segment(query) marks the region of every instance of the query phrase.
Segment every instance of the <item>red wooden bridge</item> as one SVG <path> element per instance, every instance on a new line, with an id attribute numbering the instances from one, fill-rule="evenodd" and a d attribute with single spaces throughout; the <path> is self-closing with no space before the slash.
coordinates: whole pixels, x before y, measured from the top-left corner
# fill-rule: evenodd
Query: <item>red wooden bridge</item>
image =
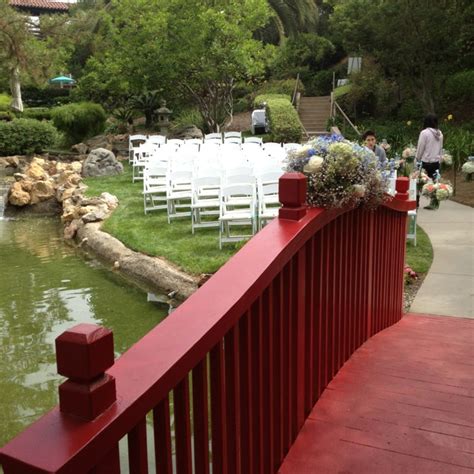
<path id="1" fill-rule="evenodd" d="M 472 366 L 471 326 L 468 320 L 402 315 L 403 273 L 407 211 L 415 206 L 408 199 L 408 180 L 398 179 L 396 197 L 373 213 L 356 208 L 330 211 L 304 208 L 305 182 L 303 175 L 287 174 L 280 180 L 281 215 L 255 236 L 195 294 L 114 363 L 111 331 L 91 325 L 80 325 L 61 335 L 56 342 L 59 373 L 69 378 L 59 389 L 60 404 L 1 449 L 0 460 L 6 473 L 120 473 L 119 441 L 125 436 L 128 442 L 128 464 L 131 473 L 147 473 L 150 465 L 158 473 L 200 473 L 465 472 L 473 471 Z M 152 429 L 147 429 L 147 417 L 152 412 Z"/>

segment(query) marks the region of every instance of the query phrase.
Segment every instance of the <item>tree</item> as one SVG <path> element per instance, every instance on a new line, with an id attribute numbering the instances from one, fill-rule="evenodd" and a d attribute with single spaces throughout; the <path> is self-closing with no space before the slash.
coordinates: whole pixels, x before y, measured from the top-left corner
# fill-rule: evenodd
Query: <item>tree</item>
<path id="1" fill-rule="evenodd" d="M 183 103 L 196 102 L 209 130 L 218 130 L 232 114 L 232 94 L 236 81 L 248 79 L 263 74 L 265 64 L 265 49 L 262 43 L 253 38 L 253 33 L 267 22 L 270 12 L 267 2 L 263 0 L 217 0 L 213 1 L 191 0 L 159 0 L 152 2 L 145 0 L 115 0 L 108 14 L 107 37 L 103 39 L 107 47 L 98 52 L 88 61 L 85 73 L 78 86 L 85 94 L 94 94 L 97 90 L 106 91 L 98 81 L 113 81 L 117 100 L 120 94 L 136 95 L 145 90 L 163 90 L 163 96 L 170 102 L 181 99 Z M 111 76 L 108 71 L 115 72 Z"/>
<path id="2" fill-rule="evenodd" d="M 347 51 L 371 55 L 382 68 L 386 77 L 395 79 L 401 88 L 416 96 L 426 112 L 433 112 L 440 97 L 443 84 L 448 74 L 459 69 L 461 53 L 472 48 L 472 27 L 473 3 L 467 0 L 446 0 L 435 2 L 428 0 L 415 1 L 411 0 L 342 0 L 336 4 L 331 18 L 332 30 L 335 40 L 341 42 Z M 470 57 L 472 63 L 472 51 Z"/>
<path id="3" fill-rule="evenodd" d="M 5 0 L 0 0 L 0 64 L 9 78 L 12 97 L 12 110 L 23 111 L 23 106 L 21 94 L 21 75 L 27 75 L 37 81 L 45 80 L 60 65 L 64 65 L 67 54 L 64 42 L 59 43 L 59 39 L 63 40 L 62 29 L 66 23 L 66 18 L 63 14 L 52 17 L 42 17 L 41 26 L 41 36 L 37 37 L 30 30 L 31 25 L 28 18 L 12 9 Z"/>
<path id="4" fill-rule="evenodd" d="M 316 26 L 318 17 L 318 9 L 314 0 L 269 0 L 269 4 L 275 15 L 273 19 L 279 35 L 280 43 L 283 43 L 284 37 L 295 37 L 302 32 L 309 32 L 314 30 Z"/>

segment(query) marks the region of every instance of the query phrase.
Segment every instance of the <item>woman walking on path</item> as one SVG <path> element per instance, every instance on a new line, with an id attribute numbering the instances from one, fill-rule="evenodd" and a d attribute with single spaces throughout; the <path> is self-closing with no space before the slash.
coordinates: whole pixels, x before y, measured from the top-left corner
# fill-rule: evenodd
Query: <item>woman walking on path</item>
<path id="1" fill-rule="evenodd" d="M 439 173 L 440 163 L 443 147 L 443 134 L 438 128 L 438 120 L 436 115 L 430 114 L 425 117 L 423 129 L 419 136 L 416 154 L 416 160 L 422 162 L 422 168 L 426 171 L 429 178 L 434 179 L 435 175 Z"/>

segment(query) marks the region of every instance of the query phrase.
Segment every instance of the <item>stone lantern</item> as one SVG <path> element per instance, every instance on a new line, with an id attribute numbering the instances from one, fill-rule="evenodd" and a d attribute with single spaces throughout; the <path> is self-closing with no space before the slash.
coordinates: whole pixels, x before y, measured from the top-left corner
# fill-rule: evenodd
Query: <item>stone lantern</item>
<path id="1" fill-rule="evenodd" d="M 161 136 L 162 135 L 166 136 L 169 127 L 170 121 L 169 123 L 169 118 L 172 112 L 172 111 L 167 108 L 166 105 L 166 101 L 162 99 L 161 103 L 161 107 L 157 110 L 158 118 L 158 123 Z"/>

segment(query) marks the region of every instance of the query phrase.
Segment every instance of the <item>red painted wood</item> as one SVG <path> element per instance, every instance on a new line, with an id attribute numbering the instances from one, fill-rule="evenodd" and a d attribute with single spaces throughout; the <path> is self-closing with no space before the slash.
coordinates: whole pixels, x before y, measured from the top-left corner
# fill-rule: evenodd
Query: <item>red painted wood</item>
<path id="1" fill-rule="evenodd" d="M 205 358 L 192 370 L 193 404 L 193 422 L 194 444 L 194 454 L 195 470 L 196 474 L 209 474 L 209 446 L 208 423 L 208 382 L 207 359 Z"/>
<path id="2" fill-rule="evenodd" d="M 177 474 L 190 474 L 192 470 L 191 430 L 190 425 L 190 409 L 188 376 L 186 376 L 176 387 L 173 392 L 175 432 L 176 458 Z"/>
<path id="3" fill-rule="evenodd" d="M 282 205 L 279 211 L 279 216 L 281 219 L 300 220 L 306 213 L 307 208 L 305 204 L 307 184 L 305 176 L 301 173 L 286 173 L 279 179 L 279 198 Z"/>
<path id="4" fill-rule="evenodd" d="M 307 313 L 302 326 L 299 322 L 298 307 L 307 311 L 313 297 L 299 299 L 300 289 L 297 276 L 302 265 L 298 263 L 298 253 L 315 234 L 322 235 L 324 250 L 320 265 L 325 271 L 319 281 L 321 340 L 318 380 L 319 390 L 326 385 L 341 362 L 345 335 L 344 306 L 347 298 L 339 293 L 337 282 L 344 279 L 345 268 L 341 261 L 345 243 L 339 231 L 345 226 L 336 220 L 347 212 L 356 213 L 360 218 L 355 227 L 360 234 L 361 256 L 357 266 L 362 274 L 360 320 L 357 325 L 358 345 L 373 331 L 366 323 L 371 307 L 372 263 L 367 272 L 367 261 L 373 251 L 372 234 L 367 228 L 371 221 L 371 214 L 355 210 L 326 211 L 319 209 L 309 209 L 299 221 L 276 219 L 260 232 L 204 286 L 118 360 L 107 372 L 116 379 L 117 401 L 92 423 L 85 423 L 54 410 L 0 450 L 0 461 L 12 469 L 16 466 L 25 466 L 25 472 L 53 472 L 63 470 L 85 473 L 100 462 L 100 453 L 106 452 L 126 434 L 131 432 L 149 410 L 153 409 L 157 420 L 155 424 L 157 465 L 164 472 L 170 472 L 169 414 L 166 407 L 168 395 L 209 352 L 214 353 L 211 378 L 212 382 L 213 413 L 220 413 L 224 421 L 228 412 L 225 406 L 226 383 L 223 354 L 216 356 L 216 348 L 235 326 L 239 325 L 239 370 L 240 376 L 241 432 L 240 441 L 242 472 L 252 472 L 253 467 L 263 468 L 260 459 L 267 459 L 272 447 L 266 448 L 263 442 L 266 423 L 254 420 L 260 413 L 265 415 L 263 377 L 256 379 L 255 374 L 262 375 L 268 348 L 263 343 L 263 311 L 259 310 L 258 323 L 248 320 L 247 313 L 250 303 L 259 300 L 275 279 L 281 278 L 281 323 L 279 367 L 280 382 L 282 390 L 280 407 L 281 453 L 285 453 L 296 435 L 301 414 L 301 397 L 306 400 L 307 379 L 303 378 L 303 392 L 299 393 L 298 369 L 310 365 L 307 353 L 302 357 L 298 343 L 301 339 L 306 349 L 315 343 L 305 335 L 302 339 L 298 329 L 313 324 Z M 214 449 L 214 457 L 225 466 L 229 438 L 224 424 L 213 417 L 213 442 L 223 450 Z M 393 211 L 397 219 L 414 206 L 412 202 L 394 199 L 385 206 Z M 189 424 L 189 407 L 181 413 L 186 418 L 177 441 L 185 452 L 189 452 L 188 428 Z M 403 248 L 401 243 L 397 261 L 403 266 Z M 305 295 L 313 285 L 305 281 L 303 287 Z M 43 450 L 35 450 L 39 438 L 42 442 Z M 180 404 L 189 405 L 184 398 Z M 162 436 L 163 443 L 156 442 Z M 257 348 L 255 341 L 262 343 Z"/>
<path id="5" fill-rule="evenodd" d="M 226 395 L 226 411 L 227 433 L 228 472 L 228 474 L 241 473 L 241 462 L 240 439 L 241 435 L 240 426 L 241 411 L 240 406 L 240 397 L 239 340 L 238 325 L 226 335 L 224 340 L 225 352 L 225 373 Z"/>
<path id="6" fill-rule="evenodd" d="M 169 399 L 167 395 L 153 410 L 154 438 L 155 458 L 157 474 L 172 474 L 171 434 L 170 427 L 170 414 Z"/>
<path id="7" fill-rule="evenodd" d="M 254 446 L 251 419 L 252 421 L 254 411 L 251 402 L 251 394 L 252 390 L 251 377 L 251 368 L 252 360 L 251 343 L 250 312 L 247 312 L 242 318 L 239 323 L 239 356 L 240 384 L 241 434 L 240 446 L 241 452 L 241 471 L 251 473 L 253 468 L 254 462 L 253 458 L 254 454 Z"/>
<path id="8" fill-rule="evenodd" d="M 131 474 L 148 474 L 147 442 L 146 429 L 146 418 L 143 418 L 128 435 L 129 470 Z"/>
<path id="9" fill-rule="evenodd" d="M 107 454 L 99 461 L 95 467 L 89 471 L 89 474 L 120 474 L 120 466 L 119 449 L 117 444 L 109 450 Z M 16 469 L 10 472 L 22 473 L 20 472 L 32 472 L 28 470 L 22 471 Z M 6 470 L 6 474 L 8 474 Z"/>
<path id="10" fill-rule="evenodd" d="M 305 419 L 305 379 L 306 375 L 305 358 L 306 346 L 305 348 L 306 316 L 306 292 L 307 280 L 306 263 L 307 255 L 305 246 L 298 252 L 297 259 L 297 274 L 296 278 L 297 282 L 296 297 L 297 298 L 294 317 L 296 322 L 295 327 L 295 359 L 296 391 L 295 395 L 296 409 L 296 425 L 294 429 L 293 435 L 301 429 Z"/>
<path id="11" fill-rule="evenodd" d="M 456 393 L 462 388 L 473 393 L 472 367 L 466 363 L 466 354 L 472 350 L 472 335 L 474 331 L 474 321 L 460 318 L 408 315 L 395 325 L 377 334 L 362 346 L 341 369 L 317 403 L 280 469 L 279 473 L 347 472 L 356 473 L 381 472 L 388 473 L 411 472 L 457 473 L 474 471 L 473 445 L 474 433 L 474 418 L 471 399 Z"/>
<path id="12" fill-rule="evenodd" d="M 228 465 L 227 454 L 226 434 L 227 430 L 226 417 L 226 403 L 224 347 L 222 339 L 216 345 L 210 352 L 211 408 L 211 418 L 212 434 L 211 438 L 212 448 L 212 460 L 213 472 L 227 472 Z"/>

